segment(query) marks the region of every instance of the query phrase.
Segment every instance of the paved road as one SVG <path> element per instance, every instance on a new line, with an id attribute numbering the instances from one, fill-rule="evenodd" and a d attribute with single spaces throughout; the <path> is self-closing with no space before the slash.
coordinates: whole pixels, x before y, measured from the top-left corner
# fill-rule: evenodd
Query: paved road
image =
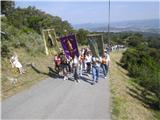
<path id="1" fill-rule="evenodd" d="M 110 120 L 111 119 L 110 115 L 109 88 L 109 84 L 108 80 L 101 77 L 101 78 L 97 84 L 93 85 L 90 84 L 90 79 L 92 78 L 84 75 L 83 79 L 80 84 L 76 84 L 71 80 L 73 79 L 67 80 L 65 81 L 59 78 L 50 78 L 46 79 L 35 85 L 33 87 L 18 94 L 9 98 L 2 102 L 2 119 L 57 119 L 100 119 Z"/>

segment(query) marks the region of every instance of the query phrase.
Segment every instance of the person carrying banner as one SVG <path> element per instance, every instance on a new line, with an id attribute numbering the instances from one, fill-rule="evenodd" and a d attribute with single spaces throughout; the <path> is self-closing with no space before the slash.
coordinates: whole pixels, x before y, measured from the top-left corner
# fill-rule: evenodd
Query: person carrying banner
<path id="1" fill-rule="evenodd" d="M 85 72 L 87 70 L 86 57 L 88 50 L 87 52 L 87 48 L 84 48 L 84 55 L 83 53 L 84 59 L 83 65 Z"/>
<path id="2" fill-rule="evenodd" d="M 73 55 L 73 62 L 72 66 L 73 70 L 74 81 L 78 83 L 80 82 L 78 79 L 78 63 L 79 65 L 77 56 Z"/>
<path id="3" fill-rule="evenodd" d="M 61 60 L 60 55 L 55 55 L 54 59 L 55 67 L 56 72 L 57 70 L 58 76 L 60 71 Z"/>
<path id="4" fill-rule="evenodd" d="M 83 69 L 84 59 L 83 51 L 80 52 L 79 61 L 79 73 L 82 78 Z"/>
<path id="5" fill-rule="evenodd" d="M 85 58 L 86 63 L 87 67 L 87 73 L 90 74 L 91 66 L 92 57 L 90 53 L 90 51 L 88 51 Z"/>
<path id="6" fill-rule="evenodd" d="M 92 85 L 95 85 L 93 84 L 98 83 L 99 76 L 100 68 L 100 62 L 101 64 L 99 57 L 92 56 L 92 71 L 93 81 Z"/>
<path id="7" fill-rule="evenodd" d="M 65 53 L 61 53 L 60 56 L 61 60 L 61 64 L 63 71 L 64 80 L 68 80 L 68 73 L 69 69 L 68 71 L 67 59 L 65 55 L 63 54 Z"/>
<path id="8" fill-rule="evenodd" d="M 70 73 L 73 72 L 71 65 L 72 67 L 72 59 L 69 55 L 69 58 L 67 58 L 67 64 L 68 70 Z"/>

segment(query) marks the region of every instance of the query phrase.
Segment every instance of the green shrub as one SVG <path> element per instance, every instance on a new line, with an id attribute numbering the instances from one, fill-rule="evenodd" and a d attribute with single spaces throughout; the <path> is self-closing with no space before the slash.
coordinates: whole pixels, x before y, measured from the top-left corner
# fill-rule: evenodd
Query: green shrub
<path id="1" fill-rule="evenodd" d="M 15 48 L 23 48 L 27 50 L 32 56 L 37 56 L 35 55 L 43 54 L 44 52 L 44 45 L 41 35 L 40 35 L 33 30 L 30 29 L 25 27 L 26 28 L 21 29 L 18 29 L 13 26 L 12 26 L 8 24 L 4 21 L 2 23 L 2 31 L 6 34 L 2 36 L 2 52 L 1 50 L 2 57 L 9 57 L 11 53 L 11 51 Z"/>
<path id="2" fill-rule="evenodd" d="M 125 68 L 129 71 L 129 75 L 135 78 L 135 82 L 136 82 L 140 85 L 144 87 L 145 89 L 150 91 L 154 93 L 156 97 L 155 99 L 155 103 L 159 105 L 159 110 L 160 108 L 160 74 L 160 64 L 158 63 L 157 63 L 156 59 L 149 55 L 149 50 L 151 49 L 145 49 L 147 48 L 140 46 L 142 47 L 133 48 L 129 48 L 123 55 L 121 62 Z"/>

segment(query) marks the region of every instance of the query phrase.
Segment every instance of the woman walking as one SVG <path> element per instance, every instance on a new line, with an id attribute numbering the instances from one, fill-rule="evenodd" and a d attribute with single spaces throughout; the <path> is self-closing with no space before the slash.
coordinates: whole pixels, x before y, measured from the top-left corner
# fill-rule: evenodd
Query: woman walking
<path id="1" fill-rule="evenodd" d="M 103 70 L 104 78 L 108 77 L 107 76 L 108 71 L 110 62 L 110 58 L 108 54 L 104 53 L 101 59 L 101 66 Z"/>

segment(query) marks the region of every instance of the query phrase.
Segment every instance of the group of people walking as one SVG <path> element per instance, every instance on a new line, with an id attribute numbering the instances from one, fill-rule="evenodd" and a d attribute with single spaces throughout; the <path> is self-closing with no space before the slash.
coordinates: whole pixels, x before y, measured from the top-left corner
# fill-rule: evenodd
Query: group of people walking
<path id="1" fill-rule="evenodd" d="M 54 59 L 55 69 L 59 75 L 61 70 L 62 72 L 63 70 L 63 74 L 64 80 L 68 80 L 69 76 L 69 73 L 72 73 L 74 78 L 75 83 L 79 83 L 80 81 L 85 72 L 89 77 L 92 73 L 93 82 L 90 84 L 95 85 L 93 84 L 98 83 L 100 71 L 101 67 L 103 72 L 104 78 L 108 77 L 107 76 L 108 71 L 110 64 L 110 57 L 108 53 L 104 51 L 102 56 L 98 57 L 93 55 L 90 49 L 88 48 L 84 48 L 80 50 L 80 55 L 78 57 L 74 55 L 71 57 L 67 58 L 64 53 L 65 52 L 62 52 L 54 56 Z"/>

